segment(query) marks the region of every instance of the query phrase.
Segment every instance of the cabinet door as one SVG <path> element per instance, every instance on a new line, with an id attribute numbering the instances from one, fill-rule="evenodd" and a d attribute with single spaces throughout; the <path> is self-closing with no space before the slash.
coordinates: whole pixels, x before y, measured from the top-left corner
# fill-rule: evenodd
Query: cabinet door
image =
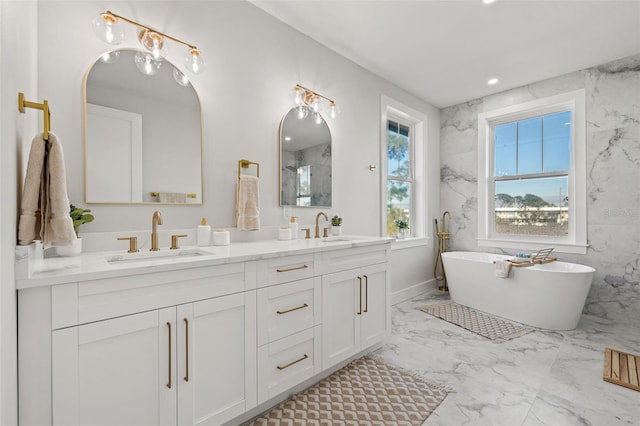
<path id="1" fill-rule="evenodd" d="M 360 349 L 360 309 L 360 282 L 356 279 L 359 270 L 346 271 L 329 274 L 322 277 L 322 319 L 323 323 L 322 330 L 322 368 L 326 369 L 345 359 L 356 354 Z"/>
<path id="2" fill-rule="evenodd" d="M 210 425 L 223 423 L 254 407 L 257 399 L 256 368 L 256 343 L 255 290 L 202 301 L 177 307 L 178 339 L 178 425 Z"/>
<path id="3" fill-rule="evenodd" d="M 54 331 L 52 335 L 52 367 L 53 425 L 176 425 L 175 347 L 175 308 L 167 308 Z"/>
<path id="4" fill-rule="evenodd" d="M 383 341 L 387 335 L 390 327 L 390 321 L 389 298 L 388 294 L 389 288 L 387 268 L 387 264 L 383 263 L 363 268 L 361 276 L 363 280 L 363 313 L 361 317 L 361 347 L 364 349 Z"/>

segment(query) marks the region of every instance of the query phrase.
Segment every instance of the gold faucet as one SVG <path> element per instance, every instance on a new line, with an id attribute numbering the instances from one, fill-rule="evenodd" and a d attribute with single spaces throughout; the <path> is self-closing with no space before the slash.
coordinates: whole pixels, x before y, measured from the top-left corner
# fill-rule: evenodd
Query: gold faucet
<path id="1" fill-rule="evenodd" d="M 151 242 L 151 246 L 150 251 L 159 251 L 158 243 L 157 230 L 157 225 L 163 225 L 162 216 L 159 211 L 155 211 L 152 218 L 152 227 Z"/>
<path id="2" fill-rule="evenodd" d="M 325 212 L 319 212 L 316 217 L 315 228 L 315 238 L 320 238 L 319 231 L 319 220 L 320 216 L 324 216 L 324 218 L 327 222 L 328 220 L 328 218 Z"/>

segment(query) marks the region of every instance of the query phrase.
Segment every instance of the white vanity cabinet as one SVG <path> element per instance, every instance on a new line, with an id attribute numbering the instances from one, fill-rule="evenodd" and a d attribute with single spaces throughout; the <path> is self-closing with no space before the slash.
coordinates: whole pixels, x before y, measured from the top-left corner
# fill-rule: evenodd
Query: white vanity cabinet
<path id="1" fill-rule="evenodd" d="M 157 265 L 119 270 L 105 269 L 43 278 L 37 282 L 25 280 L 18 289 L 20 425 L 204 425 L 235 424 L 279 401 L 288 393 L 313 383 L 338 366 L 383 341 L 390 327 L 390 283 L 387 267 L 390 245 L 382 239 L 368 245 L 340 247 L 315 243 L 316 249 L 309 249 L 310 242 L 299 242 L 300 249 L 269 255 L 258 251 L 249 255 L 245 246 L 239 258 L 171 265 L 158 271 Z"/>
<path id="2" fill-rule="evenodd" d="M 365 263 L 365 266 L 327 274 L 322 277 L 322 314 L 323 318 L 322 341 L 322 361 L 324 370 L 355 355 L 365 349 L 383 341 L 390 329 L 390 280 L 387 269 L 386 256 L 379 249 L 362 249 L 338 252 L 327 254 L 327 261 L 330 265 L 338 263 L 344 267 Z"/>

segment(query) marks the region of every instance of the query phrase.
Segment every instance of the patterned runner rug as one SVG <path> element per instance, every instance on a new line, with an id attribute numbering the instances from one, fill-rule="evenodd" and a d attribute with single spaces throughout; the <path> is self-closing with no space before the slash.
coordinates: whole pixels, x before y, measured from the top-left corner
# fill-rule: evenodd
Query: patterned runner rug
<path id="1" fill-rule="evenodd" d="M 305 390 L 251 421 L 246 425 L 359 425 L 421 425 L 424 421 L 446 397 L 447 392 L 440 387 L 428 384 L 411 373 L 392 366 L 379 359 L 367 356 L 356 360 L 309 388 Z"/>
<path id="2" fill-rule="evenodd" d="M 503 342 L 526 334 L 534 330 L 533 328 L 511 322 L 477 310 L 455 303 L 447 303 L 443 304 L 436 304 L 419 307 L 418 309 L 429 314 L 466 329 L 474 333 L 478 334 L 495 342 Z"/>

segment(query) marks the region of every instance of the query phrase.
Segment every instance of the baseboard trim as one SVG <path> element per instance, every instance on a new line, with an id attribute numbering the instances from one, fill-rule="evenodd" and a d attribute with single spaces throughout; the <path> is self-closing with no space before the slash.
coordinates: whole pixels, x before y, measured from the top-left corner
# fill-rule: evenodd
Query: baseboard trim
<path id="1" fill-rule="evenodd" d="M 394 305 L 401 302 L 408 300 L 420 294 L 437 289 L 438 283 L 435 279 L 432 279 L 416 284 L 395 292 L 391 294 L 391 304 Z"/>

